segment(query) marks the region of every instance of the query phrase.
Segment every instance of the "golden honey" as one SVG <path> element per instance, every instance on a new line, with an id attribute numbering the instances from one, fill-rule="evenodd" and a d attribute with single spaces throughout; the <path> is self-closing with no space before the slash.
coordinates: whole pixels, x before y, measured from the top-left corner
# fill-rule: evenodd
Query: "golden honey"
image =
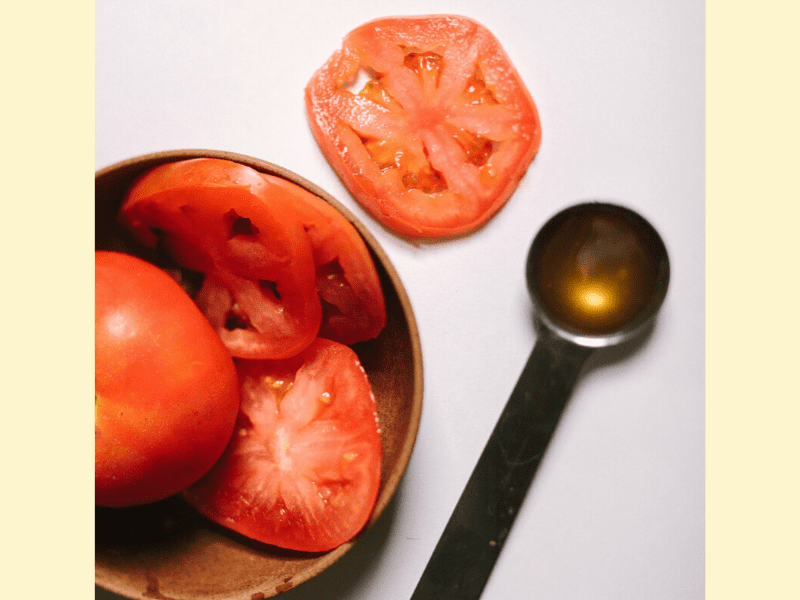
<path id="1" fill-rule="evenodd" d="M 529 282 L 539 300 L 541 307 L 557 324 L 584 335 L 606 335 L 620 330 L 638 317 L 656 293 L 662 271 L 659 266 L 666 252 L 658 236 L 645 221 L 616 206 L 601 204 L 591 204 L 559 214 L 545 226 L 535 241 L 528 267 Z"/>

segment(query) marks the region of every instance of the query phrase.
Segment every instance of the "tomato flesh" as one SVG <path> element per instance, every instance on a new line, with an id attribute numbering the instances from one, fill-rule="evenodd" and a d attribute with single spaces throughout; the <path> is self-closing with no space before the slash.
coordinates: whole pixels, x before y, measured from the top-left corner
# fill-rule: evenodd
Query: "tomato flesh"
<path id="1" fill-rule="evenodd" d="M 237 360 L 242 400 L 234 434 L 223 456 L 207 475 L 184 492 L 184 497 L 202 513 L 222 525 L 261 542 L 295 550 L 315 552 L 329 550 L 353 538 L 367 523 L 377 498 L 381 474 L 381 438 L 375 401 L 365 374 L 354 352 L 343 344 L 319 338 L 297 357 L 276 361 Z"/>
<path id="2" fill-rule="evenodd" d="M 96 251 L 95 324 L 95 503 L 104 506 L 128 506 L 153 502 L 176 493 L 201 477 L 221 455 L 232 433 L 239 404 L 239 393 L 233 360 L 216 333 L 186 293 L 169 275 L 143 260 L 116 252 Z"/>
<path id="3" fill-rule="evenodd" d="M 205 280 L 195 300 L 234 356 L 250 358 L 282 358 L 298 353 L 316 338 L 322 318 L 322 308 L 316 289 L 316 275 L 311 247 L 304 229 L 293 216 L 291 202 L 279 194 L 269 194 L 269 187 L 258 172 L 244 165 L 221 159 L 204 158 L 169 163 L 150 170 L 133 185 L 121 209 L 120 219 L 142 242 L 151 247 L 162 242 L 177 262 L 185 268 L 205 273 Z"/>
<path id="4" fill-rule="evenodd" d="M 376 218 L 399 233 L 415 237 L 438 237 L 473 230 L 494 215 L 510 197 L 541 145 L 541 128 L 537 109 L 525 85 L 498 41 L 485 27 L 470 19 L 456 15 L 382 19 L 368 23 L 347 34 L 341 47 L 312 77 L 306 89 L 306 109 L 311 129 L 324 154 L 355 198 Z"/>
<path id="5" fill-rule="evenodd" d="M 385 301 L 379 276 L 367 247 L 357 230 L 339 211 L 317 196 L 285 179 L 262 173 L 264 179 L 270 187 L 270 194 L 281 195 L 291 201 L 293 211 L 307 234 L 312 250 L 316 271 L 316 285 L 322 303 L 323 315 L 319 336 L 348 345 L 376 338 L 386 324 Z"/>

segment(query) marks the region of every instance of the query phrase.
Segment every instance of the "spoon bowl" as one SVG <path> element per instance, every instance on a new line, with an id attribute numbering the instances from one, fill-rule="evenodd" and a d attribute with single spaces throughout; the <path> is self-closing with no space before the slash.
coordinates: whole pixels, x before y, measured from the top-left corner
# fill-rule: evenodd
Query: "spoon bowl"
<path id="1" fill-rule="evenodd" d="M 630 340 L 651 324 L 665 297 L 669 282 L 670 266 L 664 242 L 650 223 L 634 211 L 618 205 L 598 202 L 588 202 L 569 207 L 553 216 L 536 235 L 529 251 L 526 266 L 527 285 L 536 309 L 543 322 L 559 336 L 581 346 L 604 347 Z"/>

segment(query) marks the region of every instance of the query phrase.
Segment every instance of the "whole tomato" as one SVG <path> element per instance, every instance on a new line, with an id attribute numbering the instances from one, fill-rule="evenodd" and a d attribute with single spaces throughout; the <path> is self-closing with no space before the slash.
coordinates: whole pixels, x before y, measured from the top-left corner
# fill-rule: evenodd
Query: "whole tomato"
<path id="1" fill-rule="evenodd" d="M 153 502 L 176 493 L 199 479 L 220 457 L 231 436 L 239 407 L 239 395 L 236 371 L 232 358 L 218 335 L 183 289 L 165 272 L 142 259 L 116 252 L 96 251 L 95 327 L 96 394 L 95 399 L 95 504 L 103 506 L 128 506 Z"/>

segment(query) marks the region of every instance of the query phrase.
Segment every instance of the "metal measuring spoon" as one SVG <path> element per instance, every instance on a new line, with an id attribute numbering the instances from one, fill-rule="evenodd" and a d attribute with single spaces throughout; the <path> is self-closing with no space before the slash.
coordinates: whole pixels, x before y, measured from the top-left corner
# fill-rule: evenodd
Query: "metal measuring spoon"
<path id="1" fill-rule="evenodd" d="M 606 203 L 592 202 L 571 206 L 552 217 L 536 235 L 527 257 L 526 274 L 528 288 L 542 325 L 535 346 L 413 594 L 411 600 L 473 600 L 479 598 L 554 431 L 583 364 L 595 349 L 625 342 L 642 333 L 653 321 L 666 295 L 670 272 L 666 247 L 657 232 L 643 217 L 624 207 Z"/>

